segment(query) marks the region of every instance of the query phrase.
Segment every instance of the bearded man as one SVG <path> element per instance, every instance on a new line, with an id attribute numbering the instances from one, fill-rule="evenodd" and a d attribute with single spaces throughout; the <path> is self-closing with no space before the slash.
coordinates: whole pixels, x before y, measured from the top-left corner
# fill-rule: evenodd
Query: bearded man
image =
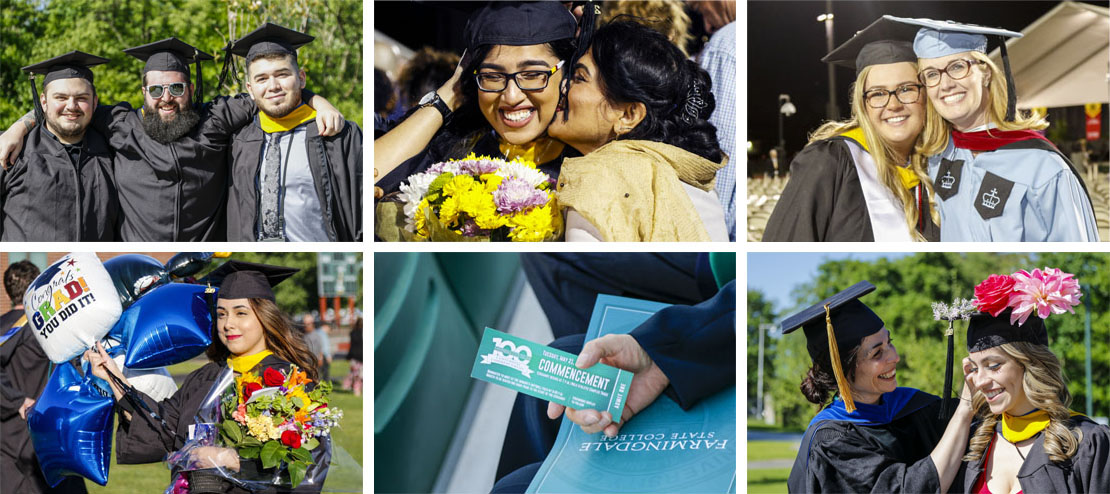
<path id="1" fill-rule="evenodd" d="M 113 156 L 104 137 L 89 126 L 98 101 L 90 66 L 108 63 L 108 59 L 77 51 L 22 68 L 28 73 L 44 75 L 42 95 L 35 102 L 37 111 L 44 115 L 46 124 L 33 129 L 22 144 L 26 150 L 10 169 L 0 170 L 0 240 L 7 242 L 35 241 L 40 242 L 115 241 L 119 206 L 112 176 Z"/>

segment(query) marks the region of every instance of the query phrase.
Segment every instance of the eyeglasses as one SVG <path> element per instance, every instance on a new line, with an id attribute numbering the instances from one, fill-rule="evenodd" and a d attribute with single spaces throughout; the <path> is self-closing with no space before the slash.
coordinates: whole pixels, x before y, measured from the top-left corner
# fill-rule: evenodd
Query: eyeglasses
<path id="1" fill-rule="evenodd" d="M 179 97 L 185 95 L 186 83 L 180 82 L 161 85 L 154 85 L 146 86 L 146 90 L 151 97 L 157 99 L 162 97 L 168 87 L 169 93 L 172 97 Z"/>
<path id="2" fill-rule="evenodd" d="M 500 92 L 506 89 L 510 79 L 514 81 L 520 90 L 527 91 L 543 90 L 548 86 L 549 77 L 560 69 L 565 62 L 559 61 L 554 67 L 548 70 L 530 70 L 511 73 L 474 71 L 479 90 L 486 92 Z"/>
<path id="3" fill-rule="evenodd" d="M 918 80 L 928 87 L 936 87 L 939 83 L 943 74 L 947 73 L 950 78 L 954 80 L 962 79 L 968 76 L 972 65 L 981 64 L 986 63 L 980 60 L 966 59 L 958 59 L 951 62 L 942 70 L 934 68 L 929 68 L 922 71 L 918 74 Z"/>
<path id="4" fill-rule="evenodd" d="M 868 105 L 873 108 L 884 108 L 889 102 L 891 94 L 894 94 L 898 101 L 904 104 L 909 104 L 917 102 L 920 97 L 921 90 L 924 86 L 920 84 L 905 84 L 897 88 L 893 91 L 889 91 L 884 89 L 875 89 L 865 92 L 864 97 Z"/>

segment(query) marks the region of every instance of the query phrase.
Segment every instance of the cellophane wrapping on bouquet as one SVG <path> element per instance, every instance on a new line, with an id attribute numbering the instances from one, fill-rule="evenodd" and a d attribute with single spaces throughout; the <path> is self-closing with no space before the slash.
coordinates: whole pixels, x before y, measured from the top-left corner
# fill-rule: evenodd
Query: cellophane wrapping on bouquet
<path id="1" fill-rule="evenodd" d="M 221 482 L 229 489 L 232 485 L 253 491 L 272 490 L 302 492 L 323 492 L 335 451 L 330 435 L 333 428 L 339 426 L 344 412 L 329 405 L 331 382 L 316 383 L 310 380 L 305 372 L 293 365 L 285 370 L 268 367 L 237 376 L 229 369 L 222 374 L 203 401 L 185 446 L 167 456 L 166 462 L 173 474 L 173 479 L 165 494 L 191 494 L 220 491 Z"/>

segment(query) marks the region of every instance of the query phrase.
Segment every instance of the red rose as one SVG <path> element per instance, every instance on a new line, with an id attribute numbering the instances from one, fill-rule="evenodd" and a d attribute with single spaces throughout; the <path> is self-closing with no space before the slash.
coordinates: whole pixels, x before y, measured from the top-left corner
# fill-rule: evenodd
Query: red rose
<path id="1" fill-rule="evenodd" d="M 281 433 L 281 443 L 291 448 L 296 449 L 301 446 L 301 436 L 297 432 L 288 430 Z"/>
<path id="2" fill-rule="evenodd" d="M 263 381 L 266 386 L 271 387 L 281 386 L 285 381 L 285 376 L 278 371 L 272 368 L 266 368 L 263 374 Z"/>
<path id="3" fill-rule="evenodd" d="M 250 382 L 243 385 L 243 402 L 249 401 L 249 400 L 253 393 L 263 388 L 263 386 L 257 383 Z"/>
<path id="4" fill-rule="evenodd" d="M 1011 276 L 995 275 L 993 274 L 974 288 L 976 303 L 980 311 L 989 313 L 993 316 L 997 316 L 1006 309 L 1009 301 L 1009 296 L 1016 282 Z"/>

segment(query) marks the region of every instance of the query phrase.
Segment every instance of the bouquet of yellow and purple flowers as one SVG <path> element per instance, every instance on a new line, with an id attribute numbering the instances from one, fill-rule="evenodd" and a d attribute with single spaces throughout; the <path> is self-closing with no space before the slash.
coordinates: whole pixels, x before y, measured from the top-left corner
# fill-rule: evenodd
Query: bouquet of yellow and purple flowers
<path id="1" fill-rule="evenodd" d="M 236 378 L 234 386 L 229 386 L 221 397 L 222 421 L 219 425 L 219 438 L 223 446 L 235 449 L 240 457 L 249 460 L 259 460 L 263 470 L 276 469 L 284 464 L 287 475 L 281 475 L 282 484 L 286 480 L 294 488 L 304 480 L 306 472 L 313 463 L 312 451 L 321 446 L 320 438 L 329 435 L 331 428 L 336 426 L 343 415 L 342 411 L 328 405 L 331 388 L 330 382 L 313 383 L 304 372 L 292 365 L 286 374 L 269 366 L 259 375 L 250 371 Z"/>
<path id="2" fill-rule="evenodd" d="M 465 158 L 433 164 L 427 171 L 409 176 L 408 183 L 400 186 L 406 229 L 411 240 L 426 241 L 542 241 L 556 240 L 562 235 L 563 223 L 553 192 L 553 180 L 531 161 L 520 159 L 510 161 L 471 154 Z"/>

